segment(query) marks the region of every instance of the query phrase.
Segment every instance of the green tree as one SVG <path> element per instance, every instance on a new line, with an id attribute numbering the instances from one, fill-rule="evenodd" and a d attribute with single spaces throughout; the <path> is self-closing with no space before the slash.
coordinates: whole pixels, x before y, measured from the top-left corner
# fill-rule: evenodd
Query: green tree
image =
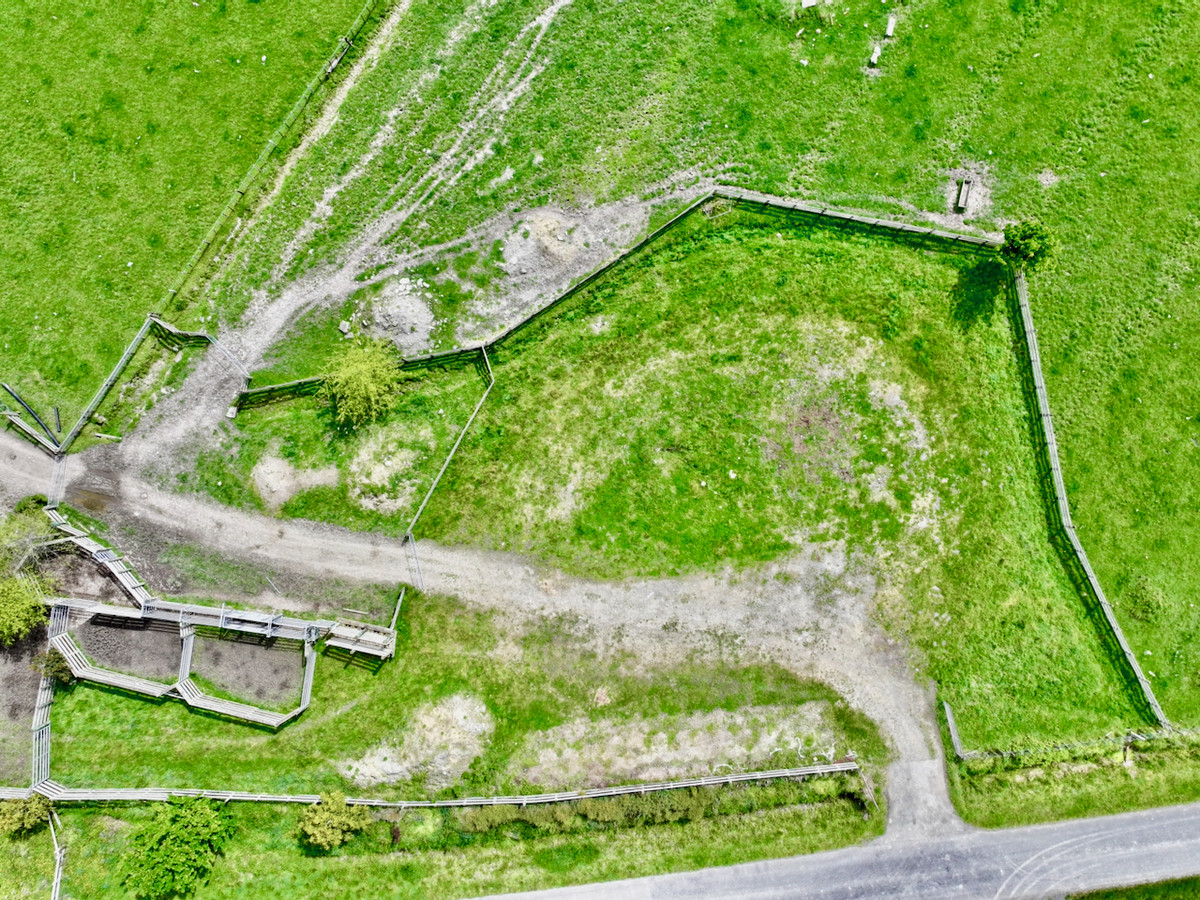
<path id="1" fill-rule="evenodd" d="M 325 379 L 320 392 L 321 397 L 328 402 L 339 425 L 357 427 L 377 419 L 387 411 L 393 403 L 401 377 L 400 367 L 390 346 L 381 341 L 372 341 L 349 348 Z"/>
<path id="2" fill-rule="evenodd" d="M 301 837 L 304 843 L 315 848 L 328 851 L 342 845 L 356 833 L 366 828 L 371 822 L 370 812 L 364 807 L 348 805 L 342 793 L 322 794 L 320 802 L 309 807 L 304 813 L 300 827 Z"/>
<path id="3" fill-rule="evenodd" d="M 1059 246 L 1056 236 L 1045 226 L 1037 222 L 1025 221 L 1007 226 L 1005 230 L 1005 240 L 1000 252 L 1015 267 L 1031 273 L 1047 264 L 1057 253 Z"/>
<path id="4" fill-rule="evenodd" d="M 46 620 L 46 608 L 32 582 L 10 576 L 0 578 L 0 646 L 9 646 L 23 639 Z"/>
<path id="5" fill-rule="evenodd" d="M 51 811 L 51 801 L 37 793 L 27 798 L 0 801 L 0 835 L 9 836 L 29 833 L 46 824 Z"/>
<path id="6" fill-rule="evenodd" d="M 139 897 L 157 899 L 191 894 L 206 877 L 233 831 L 233 826 L 224 808 L 207 799 L 175 797 L 159 807 L 150 821 L 132 837 L 125 855 L 126 883 Z"/>

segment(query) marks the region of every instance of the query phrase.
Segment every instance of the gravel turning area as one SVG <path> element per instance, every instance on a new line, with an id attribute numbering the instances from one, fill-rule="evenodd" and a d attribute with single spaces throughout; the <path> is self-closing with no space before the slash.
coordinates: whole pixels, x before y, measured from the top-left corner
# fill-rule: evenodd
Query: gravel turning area
<path id="1" fill-rule="evenodd" d="M 177 679 L 181 650 L 181 642 L 177 626 L 161 623 L 146 625 L 140 622 L 96 617 L 73 628 L 74 636 L 88 658 L 97 666 L 165 683 L 173 683 Z"/>
<path id="2" fill-rule="evenodd" d="M 298 704 L 303 677 L 303 655 L 300 643 L 289 641 L 262 641 L 251 638 L 214 638 L 198 634 L 194 644 L 192 672 L 236 698 L 256 705 L 291 709 Z"/>
<path id="3" fill-rule="evenodd" d="M 35 656 L 45 649 L 46 636 L 44 628 L 40 628 L 27 638 L 10 647 L 0 649 L 0 784 L 15 786 L 28 786 L 31 774 L 31 727 L 40 677 L 31 667 Z"/>

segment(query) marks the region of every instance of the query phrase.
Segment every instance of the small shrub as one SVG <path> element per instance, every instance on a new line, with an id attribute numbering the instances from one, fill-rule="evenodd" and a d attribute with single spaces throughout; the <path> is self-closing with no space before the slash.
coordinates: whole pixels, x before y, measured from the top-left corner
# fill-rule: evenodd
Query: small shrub
<path id="1" fill-rule="evenodd" d="M 204 798 L 173 798 L 157 809 L 151 821 L 133 835 L 124 859 L 126 873 L 125 882 L 139 897 L 157 899 L 191 894 L 202 883 L 233 831 L 232 824 L 224 808 Z"/>
<path id="2" fill-rule="evenodd" d="M 301 840 L 312 848 L 328 851 L 344 844 L 355 834 L 366 828 L 371 822 L 370 812 L 364 807 L 348 805 L 342 793 L 322 794 L 320 802 L 311 806 L 305 812 L 300 826 Z"/>
<path id="3" fill-rule="evenodd" d="M 458 824 L 461 829 L 470 833 L 483 833 L 495 828 L 509 825 L 518 820 L 520 808 L 513 805 L 499 805 L 471 809 L 460 814 Z"/>
<path id="4" fill-rule="evenodd" d="M 1027 221 L 1008 226 L 1005 230 L 1005 240 L 1000 252 L 1007 259 L 1017 268 L 1025 270 L 1031 273 L 1045 266 L 1055 255 L 1058 249 L 1058 241 L 1054 234 L 1045 226 L 1039 223 Z"/>
<path id="5" fill-rule="evenodd" d="M 0 801 L 0 835 L 9 836 L 31 833 L 46 824 L 51 811 L 51 802 L 41 795 L 35 794 L 27 798 Z"/>
<path id="6" fill-rule="evenodd" d="M 74 682 L 75 677 L 66 659 L 58 650 L 52 648 L 47 651 L 37 655 L 33 661 L 32 668 L 43 676 L 51 678 L 59 682 L 68 684 Z"/>
<path id="7" fill-rule="evenodd" d="M 1121 604 L 1132 617 L 1145 623 L 1156 623 L 1167 609 L 1167 601 L 1161 589 L 1146 576 L 1138 576 L 1125 591 Z"/>
<path id="8" fill-rule="evenodd" d="M 319 394 L 331 407 L 335 419 L 340 426 L 357 427 L 380 418 L 392 406 L 401 377 L 400 368 L 392 351 L 384 342 L 374 341 L 349 348 L 325 379 Z"/>

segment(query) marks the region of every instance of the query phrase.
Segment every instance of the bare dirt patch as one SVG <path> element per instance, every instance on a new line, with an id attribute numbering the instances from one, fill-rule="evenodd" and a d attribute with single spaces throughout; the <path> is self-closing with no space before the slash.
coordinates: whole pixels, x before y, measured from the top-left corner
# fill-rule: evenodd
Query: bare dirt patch
<path id="1" fill-rule="evenodd" d="M 0 648 L 0 785 L 28 786 L 31 775 L 31 727 L 40 677 L 32 668 L 34 658 L 45 649 L 46 636 L 44 628 L 40 628 L 25 639 L 9 647 Z"/>
<path id="2" fill-rule="evenodd" d="M 66 551 L 43 558 L 39 564 L 40 570 L 53 587 L 54 592 L 66 597 L 95 600 L 114 605 L 131 605 L 128 596 L 100 565 L 73 552 Z"/>
<path id="3" fill-rule="evenodd" d="M 236 697 L 258 705 L 290 708 L 298 705 L 303 676 L 303 656 L 299 644 L 293 641 L 261 640 L 248 635 L 235 638 L 219 638 L 197 634 L 193 651 L 192 672 L 221 689 Z"/>
<path id="4" fill-rule="evenodd" d="M 336 486 L 338 482 L 338 471 L 336 465 L 318 469 L 298 469 L 282 458 L 269 454 L 261 458 L 252 471 L 251 476 L 257 491 L 272 511 L 276 511 L 293 496 L 307 489 L 319 486 Z"/>
<path id="5" fill-rule="evenodd" d="M 494 721 L 482 700 L 467 694 L 456 694 L 436 703 L 421 707 L 397 738 L 386 740 L 359 759 L 343 763 L 341 769 L 361 787 L 408 781 L 415 778 L 423 778 L 426 789 L 432 792 L 455 784 L 483 750 L 494 729 Z"/>
<path id="6" fill-rule="evenodd" d="M 1045 169 L 1037 175 L 1037 179 L 1040 185 L 1044 188 L 1049 188 L 1055 185 L 1059 182 L 1060 178 L 1053 170 Z"/>
<path id="7" fill-rule="evenodd" d="M 797 707 L 768 706 L 748 707 L 732 712 L 718 709 L 710 712 L 619 721 L 580 719 L 531 736 L 523 748 L 515 753 L 509 768 L 514 777 L 527 783 L 558 789 L 589 788 L 625 781 L 656 781 L 710 775 L 723 766 L 737 772 L 769 767 L 772 757 L 781 751 L 801 751 L 804 757 L 834 757 L 848 750 L 836 741 L 827 701 L 816 701 Z"/>
<path id="8" fill-rule="evenodd" d="M 109 617 L 95 616 L 71 629 L 87 658 L 100 667 L 165 683 L 172 683 L 177 680 L 181 649 L 181 642 L 177 626 L 164 623 L 153 623 Z"/>

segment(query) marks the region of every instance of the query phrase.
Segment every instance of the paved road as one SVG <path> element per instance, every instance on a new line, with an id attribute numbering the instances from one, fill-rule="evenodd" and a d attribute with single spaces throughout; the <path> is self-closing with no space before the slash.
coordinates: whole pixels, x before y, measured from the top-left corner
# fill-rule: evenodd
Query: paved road
<path id="1" fill-rule="evenodd" d="M 1200 875 L 1200 803 L 1120 815 L 996 831 L 975 830 L 944 839 L 900 840 L 884 837 L 868 845 L 812 855 L 693 872 L 538 892 L 519 896 L 579 900 L 607 897 L 679 900 L 683 898 L 748 898 L 802 900 L 849 900 L 899 898 L 907 900 L 1014 900 L 1018 898 L 1056 898 L 1070 893 Z"/>

